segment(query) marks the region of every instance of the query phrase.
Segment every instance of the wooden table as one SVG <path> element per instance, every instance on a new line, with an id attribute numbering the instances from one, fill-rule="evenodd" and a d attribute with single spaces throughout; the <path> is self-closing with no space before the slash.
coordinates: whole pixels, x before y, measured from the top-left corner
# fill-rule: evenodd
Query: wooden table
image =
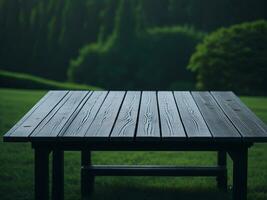
<path id="1" fill-rule="evenodd" d="M 35 152 L 35 199 L 44 200 L 49 199 L 49 169 L 48 164 L 50 151 L 53 157 L 52 182 L 52 199 L 63 199 L 63 158 L 64 151 L 81 151 L 81 190 L 83 199 L 89 197 L 92 190 L 95 176 L 197 176 L 217 176 L 217 183 L 219 188 L 227 190 L 227 182 L 226 153 L 233 159 L 233 200 L 245 200 L 247 193 L 247 172 L 248 150 L 254 142 L 267 142 L 267 126 L 252 112 L 246 107 L 233 92 L 216 92 L 142 91 L 94 91 L 49 91 L 13 128 L 4 135 L 4 142 L 31 142 Z M 104 150 L 128 151 L 218 151 L 218 165 L 210 167 L 147 166 L 97 166 L 91 164 L 91 151 L 106 151 Z"/>

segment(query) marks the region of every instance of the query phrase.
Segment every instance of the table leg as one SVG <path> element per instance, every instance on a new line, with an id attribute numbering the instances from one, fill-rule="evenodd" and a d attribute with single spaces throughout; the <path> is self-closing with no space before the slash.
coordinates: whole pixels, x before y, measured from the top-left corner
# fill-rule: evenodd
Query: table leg
<path id="1" fill-rule="evenodd" d="M 35 200 L 48 200 L 49 198 L 49 155 L 50 151 L 48 149 L 40 148 L 35 148 Z"/>
<path id="2" fill-rule="evenodd" d="M 233 161 L 233 199 L 236 200 L 246 200 L 247 198 L 247 178 L 248 158 L 248 148 L 243 148 L 245 149 L 239 149 L 241 150 L 231 152 L 231 156 Z"/>
<path id="3" fill-rule="evenodd" d="M 227 191 L 227 155 L 225 151 L 218 151 L 218 156 L 217 154 L 218 159 L 217 162 L 218 166 L 222 167 L 225 169 L 220 173 L 221 174 L 217 176 L 217 187 L 222 190 Z"/>
<path id="4" fill-rule="evenodd" d="M 60 150 L 53 150 L 53 156 L 52 167 L 53 165 L 52 174 L 52 200 L 63 200 L 64 198 L 64 151 Z"/>
<path id="5" fill-rule="evenodd" d="M 94 177 L 90 172 L 89 170 L 84 170 L 83 167 L 86 166 L 90 166 L 91 164 L 91 152 L 87 150 L 83 150 L 81 153 L 81 167 L 82 165 L 81 172 L 81 191 L 82 199 L 89 199 L 90 196 L 93 191 L 94 183 Z"/>

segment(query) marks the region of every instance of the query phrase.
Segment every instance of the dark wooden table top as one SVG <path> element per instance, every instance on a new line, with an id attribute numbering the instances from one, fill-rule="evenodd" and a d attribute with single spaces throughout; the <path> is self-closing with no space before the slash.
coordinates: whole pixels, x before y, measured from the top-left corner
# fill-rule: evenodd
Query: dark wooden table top
<path id="1" fill-rule="evenodd" d="M 178 91 L 104 91 L 49 91 L 19 122 L 4 135 L 4 141 L 14 142 L 25 141 L 63 141 L 121 141 L 125 142 L 140 141 L 199 141 L 232 141 L 267 142 L 267 127 L 251 110 L 247 108 L 235 94 L 231 92 L 190 92 L 186 91 L 182 92 Z"/>

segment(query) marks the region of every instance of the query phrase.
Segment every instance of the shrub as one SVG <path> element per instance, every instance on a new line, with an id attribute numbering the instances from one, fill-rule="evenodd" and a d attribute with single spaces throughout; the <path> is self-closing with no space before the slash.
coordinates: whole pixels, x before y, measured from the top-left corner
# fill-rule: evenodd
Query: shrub
<path id="1" fill-rule="evenodd" d="M 131 42 L 126 45 L 121 45 L 120 39 L 118 40 L 116 35 L 112 35 L 109 40 L 103 43 L 90 44 L 81 49 L 79 56 L 71 61 L 69 72 L 69 76 L 72 81 L 81 83 L 98 85 L 105 88 L 114 89 L 171 89 L 173 84 L 181 81 L 186 82 L 193 82 L 193 73 L 186 69 L 190 57 L 196 46 L 202 39 L 204 34 L 188 27 L 165 27 L 163 28 L 153 28 L 145 31 L 137 35 L 133 38 Z"/>
<path id="2" fill-rule="evenodd" d="M 68 73 L 69 78 L 75 82 L 98 85 L 105 88 L 114 89 L 170 89 L 174 82 L 185 81 L 193 81 L 192 73 L 186 69 L 190 57 L 197 43 L 202 39 L 204 34 L 197 31 L 192 28 L 184 26 L 180 27 L 151 28 L 147 30 L 142 23 L 141 16 L 135 14 L 141 11 L 135 1 L 131 1 L 121 0 L 115 18 L 115 26 L 113 32 L 104 42 L 101 36 L 97 43 L 87 45 L 80 50 L 79 56 L 71 61 Z"/>
<path id="3" fill-rule="evenodd" d="M 259 19 L 259 21 L 244 23 L 232 26 L 228 28 L 222 28 L 214 32 L 207 36 L 202 43 L 197 46 L 196 51 L 191 57 L 188 68 L 197 73 L 197 89 L 214 90 L 232 90 L 240 94 L 261 95 L 266 95 L 267 93 L 266 87 L 267 73 L 267 22 Z"/>

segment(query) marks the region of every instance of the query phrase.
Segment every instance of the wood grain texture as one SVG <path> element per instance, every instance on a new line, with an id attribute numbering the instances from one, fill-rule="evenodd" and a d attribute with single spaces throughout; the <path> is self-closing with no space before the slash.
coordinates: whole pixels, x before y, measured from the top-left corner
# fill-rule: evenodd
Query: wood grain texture
<path id="1" fill-rule="evenodd" d="M 245 106 L 235 94 L 231 92 L 213 92 L 211 93 L 224 112 L 234 125 L 239 131 L 242 135 L 244 139 L 254 139 L 259 138 L 261 141 L 262 137 L 267 139 L 267 126 L 246 106 Z"/>
<path id="2" fill-rule="evenodd" d="M 65 97 L 49 114 L 38 126 L 30 136 L 31 141 L 32 140 L 38 140 L 42 138 L 46 138 L 46 139 L 58 136 L 64 128 L 66 126 L 68 126 L 69 120 L 70 119 L 74 116 L 75 116 L 76 112 L 75 112 L 80 105 L 82 103 L 86 103 L 83 101 L 89 93 L 85 91 L 70 91 Z"/>
<path id="3" fill-rule="evenodd" d="M 39 101 L 27 114 L 23 116 L 23 118 L 6 133 L 4 137 L 5 140 L 13 139 L 17 141 L 21 139 L 21 140 L 25 140 L 29 139 L 27 138 L 40 123 L 63 98 L 68 92 L 69 91 L 49 91 L 43 98 L 39 100 Z"/>
<path id="4" fill-rule="evenodd" d="M 176 91 L 178 92 L 174 92 L 174 94 L 178 109 L 180 113 L 183 124 L 187 135 L 189 139 L 198 139 L 203 138 L 208 139 L 212 139 L 212 136 L 200 112 L 197 106 L 194 101 L 193 97 L 191 96 L 190 92 L 180 92 Z"/>
<path id="5" fill-rule="evenodd" d="M 174 98 L 173 93 L 169 91 L 161 91 L 163 92 L 158 92 L 158 101 L 160 117 L 161 126 L 162 140 L 169 140 L 167 139 L 176 140 L 184 140 L 186 139 L 186 135 L 182 124 L 176 104 Z"/>
<path id="6" fill-rule="evenodd" d="M 122 91 L 49 91 L 44 97 L 39 100 L 37 104 L 32 107 L 29 112 L 4 135 L 3 140 L 9 142 L 23 142 L 29 141 L 34 142 L 45 141 L 68 142 L 72 141 L 79 142 L 104 142 L 105 144 L 114 140 L 114 144 L 119 144 L 121 140 L 128 146 L 127 142 L 146 141 L 152 145 L 153 142 L 165 142 L 174 141 L 183 144 L 191 141 L 218 142 L 241 142 L 244 140 L 248 142 L 267 142 L 267 127 L 250 109 L 246 107 L 234 93 L 230 92 L 180 92 L 162 91 L 158 92 L 154 91 L 130 91 L 126 92 Z"/>
<path id="7" fill-rule="evenodd" d="M 216 102 L 209 92 L 192 92 L 192 95 L 202 114 L 209 128 L 212 133 L 214 138 L 218 140 L 219 139 L 223 140 L 228 139 L 230 140 L 239 139 L 241 136 L 237 130 L 232 124 Z"/>
<path id="8" fill-rule="evenodd" d="M 142 94 L 140 109 L 138 124 L 136 136 L 136 140 L 161 140 L 159 118 L 158 113 L 158 109 L 156 92 L 150 91 L 143 91 Z"/>
<path id="9" fill-rule="evenodd" d="M 86 133 L 84 137 L 90 138 L 92 140 L 108 140 L 114 124 L 121 105 L 125 94 L 125 92 L 119 91 L 111 91 L 106 98 L 98 113 Z"/>
<path id="10" fill-rule="evenodd" d="M 115 140 L 128 140 L 132 141 L 134 138 L 137 121 L 138 113 L 140 102 L 141 92 L 129 91 L 126 95 L 119 114 L 112 132 L 110 138 L 110 139 Z"/>
<path id="11" fill-rule="evenodd" d="M 104 100 L 108 93 L 107 91 L 95 91 L 86 102 L 78 114 L 71 123 L 62 136 L 62 137 L 66 138 L 67 137 L 73 138 L 74 137 L 83 137 L 86 133 L 86 132 L 94 120 Z"/>

